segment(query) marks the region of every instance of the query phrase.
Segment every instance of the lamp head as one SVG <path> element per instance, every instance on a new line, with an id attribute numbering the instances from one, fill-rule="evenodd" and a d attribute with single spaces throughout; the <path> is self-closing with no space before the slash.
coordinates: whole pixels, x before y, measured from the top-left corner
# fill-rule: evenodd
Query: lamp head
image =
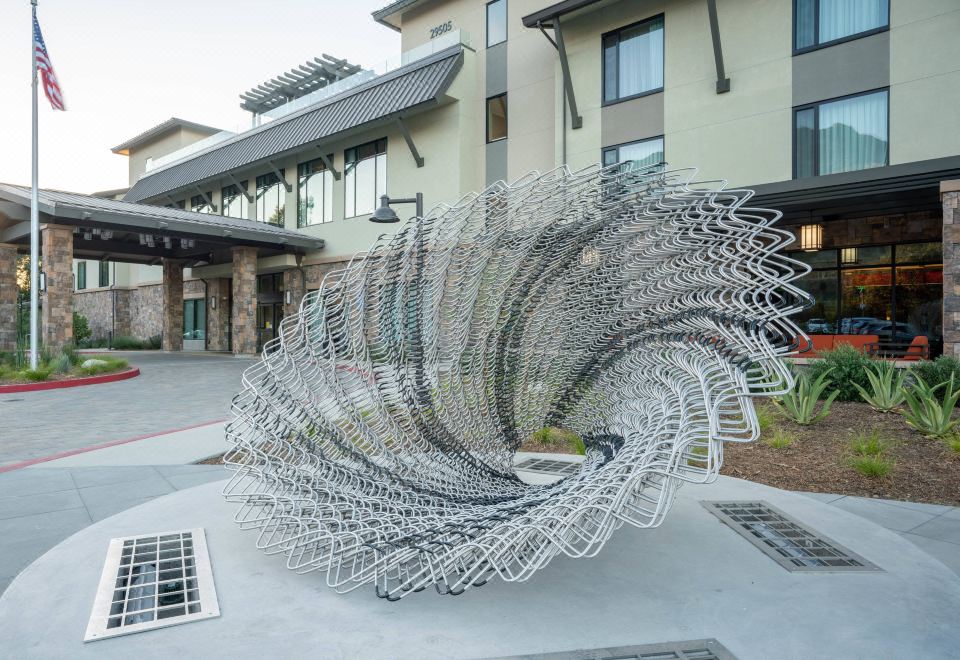
<path id="1" fill-rule="evenodd" d="M 376 209 L 369 219 L 371 222 L 384 224 L 401 222 L 396 213 L 389 205 L 389 197 L 382 195 L 380 207 Z"/>

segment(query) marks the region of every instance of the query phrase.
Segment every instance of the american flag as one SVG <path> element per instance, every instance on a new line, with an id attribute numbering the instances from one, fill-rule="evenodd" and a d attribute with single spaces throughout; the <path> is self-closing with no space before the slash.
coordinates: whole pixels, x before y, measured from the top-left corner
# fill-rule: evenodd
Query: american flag
<path id="1" fill-rule="evenodd" d="M 65 110 L 64 100 L 51 62 L 43 39 L 40 27 L 35 15 L 33 19 L 34 47 L 36 52 L 37 68 L 40 72 L 45 94 L 54 110 Z"/>

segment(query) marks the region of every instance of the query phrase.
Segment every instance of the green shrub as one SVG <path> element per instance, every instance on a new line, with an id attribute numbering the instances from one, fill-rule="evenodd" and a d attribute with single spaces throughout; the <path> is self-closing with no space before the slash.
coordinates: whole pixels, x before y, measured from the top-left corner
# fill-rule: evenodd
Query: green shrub
<path id="1" fill-rule="evenodd" d="M 960 437 L 956 436 L 951 437 L 945 440 L 948 447 L 954 452 L 960 454 Z"/>
<path id="2" fill-rule="evenodd" d="M 852 451 L 859 456 L 880 456 L 886 448 L 886 444 L 880 437 L 878 430 L 870 430 L 872 431 L 858 433 L 853 439 L 850 444 Z"/>
<path id="3" fill-rule="evenodd" d="M 879 412 L 890 412 L 902 404 L 905 398 L 904 382 L 907 374 L 904 370 L 898 369 L 890 362 L 878 361 L 865 371 L 870 385 L 869 390 L 856 383 L 853 384 L 865 402 Z"/>
<path id="4" fill-rule="evenodd" d="M 836 399 L 842 401 L 858 401 L 862 396 L 855 386 L 858 385 L 865 389 L 871 387 L 867 374 L 874 361 L 853 347 L 845 344 L 835 350 L 824 352 L 822 358 L 812 361 L 809 367 L 809 374 L 814 381 L 823 374 L 829 372 L 833 387 L 836 392 Z"/>
<path id="5" fill-rule="evenodd" d="M 821 420 L 829 413 L 830 406 L 837 395 L 837 391 L 833 391 L 823 402 L 818 413 L 817 409 L 818 401 L 824 391 L 831 383 L 827 378 L 831 371 L 823 371 L 812 384 L 806 373 L 796 373 L 795 378 L 795 385 L 792 390 L 775 401 L 782 413 L 795 423 L 802 425 L 808 425 Z"/>
<path id="6" fill-rule="evenodd" d="M 851 463 L 856 471 L 865 476 L 872 478 L 880 478 L 885 476 L 889 473 L 893 466 L 893 461 L 881 456 L 860 456 L 853 459 Z"/>
<path id="7" fill-rule="evenodd" d="M 71 346 L 66 346 L 61 349 L 60 356 L 66 356 L 67 358 L 73 366 L 78 366 L 83 360 L 79 354 L 76 351 L 75 347 Z"/>
<path id="8" fill-rule="evenodd" d="M 56 374 L 66 374 L 72 369 L 73 365 L 68 355 L 61 354 L 49 362 L 49 369 Z"/>
<path id="9" fill-rule="evenodd" d="M 44 367 L 39 367 L 36 369 L 26 369 L 19 372 L 18 374 L 21 378 L 32 381 L 44 381 L 48 379 L 51 374 L 51 369 Z"/>
<path id="10" fill-rule="evenodd" d="M 144 348 L 144 341 L 132 336 L 116 336 L 112 342 L 112 347 L 117 350 L 140 350 Z"/>
<path id="11" fill-rule="evenodd" d="M 105 364 L 92 365 L 86 368 L 81 368 L 81 372 L 85 375 L 91 376 L 109 372 L 117 371 L 128 367 L 129 362 L 125 359 L 106 357 L 98 357 L 94 359 L 102 360 Z"/>
<path id="12" fill-rule="evenodd" d="M 953 410 L 960 398 L 960 389 L 955 388 L 954 376 L 952 374 L 947 382 L 932 387 L 919 377 L 905 392 L 907 407 L 903 412 L 905 420 L 911 427 L 929 437 L 944 438 L 952 433 L 960 420 L 952 419 Z"/>
<path id="13" fill-rule="evenodd" d="M 761 434 L 769 430 L 774 426 L 776 418 L 775 410 L 766 404 L 755 405 L 755 411 L 758 423 L 758 427 Z"/>
<path id="14" fill-rule="evenodd" d="M 585 455 L 585 446 L 583 440 L 577 434 L 570 430 L 553 427 L 544 427 L 535 432 L 531 435 L 531 439 L 538 443 L 545 445 L 558 445 L 565 446 L 574 453 L 578 455 Z"/>
<path id="15" fill-rule="evenodd" d="M 912 381 L 921 380 L 932 387 L 947 383 L 953 375 L 955 382 L 960 383 L 960 360 L 954 357 L 943 355 L 932 361 L 925 360 L 918 362 L 910 368 L 909 372 Z M 941 402 L 946 392 L 941 390 L 937 395 Z"/>
<path id="16" fill-rule="evenodd" d="M 144 348 L 152 350 L 160 350 L 162 342 L 162 338 L 160 334 L 149 337 L 144 343 Z"/>
<path id="17" fill-rule="evenodd" d="M 796 436 L 793 434 L 778 428 L 773 434 L 768 437 L 763 437 L 762 440 L 768 446 L 775 449 L 780 449 L 788 447 L 796 441 Z"/>
<path id="18" fill-rule="evenodd" d="M 690 453 L 696 456 L 706 457 L 708 454 L 708 448 L 705 446 L 696 446 L 691 449 Z M 689 466 L 703 469 L 707 468 L 707 460 L 689 459 L 688 458 L 687 463 Z"/>
<path id="19" fill-rule="evenodd" d="M 73 320 L 73 335 L 74 341 L 78 344 L 91 337 L 92 333 L 90 329 L 88 321 L 86 317 L 74 311 L 72 316 Z"/>

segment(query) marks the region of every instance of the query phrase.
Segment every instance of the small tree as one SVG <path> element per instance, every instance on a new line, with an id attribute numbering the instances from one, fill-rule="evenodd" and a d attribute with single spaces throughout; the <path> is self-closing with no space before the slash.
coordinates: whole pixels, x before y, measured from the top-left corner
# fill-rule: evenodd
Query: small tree
<path id="1" fill-rule="evenodd" d="M 73 331 L 74 343 L 77 344 L 91 337 L 92 333 L 90 329 L 88 321 L 86 317 L 75 311 L 73 313 Z"/>

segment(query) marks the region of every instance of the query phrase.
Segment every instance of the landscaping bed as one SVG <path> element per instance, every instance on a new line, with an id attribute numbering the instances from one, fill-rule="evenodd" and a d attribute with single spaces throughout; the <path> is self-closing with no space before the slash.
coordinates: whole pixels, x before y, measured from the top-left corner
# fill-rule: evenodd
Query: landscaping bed
<path id="1" fill-rule="evenodd" d="M 724 463 L 720 473 L 788 490 L 829 493 L 960 506 L 960 455 L 942 441 L 924 436 L 907 425 L 900 414 L 875 412 L 868 404 L 856 402 L 834 402 L 825 418 L 811 425 L 798 425 L 773 412 L 773 406 L 766 401 L 757 403 L 767 418 L 767 427 L 762 433 L 760 441 L 749 443 L 724 443 Z M 864 476 L 851 463 L 859 457 L 852 446 L 859 436 L 872 436 L 872 431 L 884 446 L 883 454 L 891 465 L 886 476 Z M 793 439 L 788 446 L 776 448 L 768 444 L 776 436 Z"/>
<path id="2" fill-rule="evenodd" d="M 30 369 L 25 356 L 21 355 L 0 354 L 0 387 L 58 383 L 75 380 L 79 381 L 101 376 L 105 376 L 131 370 L 126 359 L 101 356 L 94 358 L 79 355 L 73 349 L 66 349 L 55 355 L 43 354 L 36 369 Z"/>

